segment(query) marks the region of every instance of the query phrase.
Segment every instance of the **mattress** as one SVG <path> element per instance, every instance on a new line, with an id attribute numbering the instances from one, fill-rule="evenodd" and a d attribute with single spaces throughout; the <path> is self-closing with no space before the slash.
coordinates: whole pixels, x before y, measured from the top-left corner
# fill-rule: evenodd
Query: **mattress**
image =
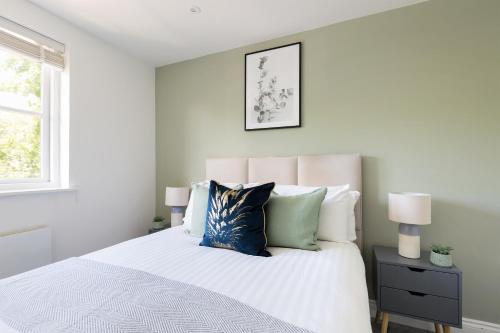
<path id="1" fill-rule="evenodd" d="M 230 250 L 202 247 L 198 246 L 200 239 L 188 236 L 180 226 L 121 243 L 86 255 L 82 258 L 139 270 L 177 281 L 194 285 L 232 298 L 283 321 L 314 332 L 358 332 L 362 333 L 371 332 L 368 298 L 364 266 L 360 253 L 355 244 L 351 243 L 319 242 L 322 250 L 317 252 L 282 248 L 268 248 L 273 256 L 268 258 L 244 255 Z M 0 332 L 10 333 L 15 332 L 0 321 Z"/>

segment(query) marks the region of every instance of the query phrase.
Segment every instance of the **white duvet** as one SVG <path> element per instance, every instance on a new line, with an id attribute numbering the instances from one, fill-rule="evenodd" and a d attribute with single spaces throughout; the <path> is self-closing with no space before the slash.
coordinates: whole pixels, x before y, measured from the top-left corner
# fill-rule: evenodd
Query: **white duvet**
<path id="1" fill-rule="evenodd" d="M 368 298 L 364 266 L 360 253 L 355 244 L 351 243 L 319 242 L 322 250 L 317 252 L 282 248 L 268 248 L 273 256 L 268 258 L 251 256 L 228 250 L 203 247 L 197 246 L 201 239 L 188 236 L 180 226 L 135 239 L 83 256 L 85 258 L 144 271 L 171 279 L 195 285 L 228 296 L 284 321 L 315 332 L 325 333 L 341 332 L 364 333 L 371 332 Z M 15 332 L 0 321 L 0 332 L 5 333 Z"/>

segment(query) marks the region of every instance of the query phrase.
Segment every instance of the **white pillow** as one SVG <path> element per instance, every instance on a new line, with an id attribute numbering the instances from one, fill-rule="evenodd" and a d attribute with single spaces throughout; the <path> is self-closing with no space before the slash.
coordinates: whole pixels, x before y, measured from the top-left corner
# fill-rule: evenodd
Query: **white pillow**
<path id="1" fill-rule="evenodd" d="M 361 193 L 355 191 L 349 191 L 349 184 L 346 185 L 327 187 L 327 193 L 322 203 L 320 208 L 318 230 L 317 234 L 318 240 L 343 242 L 347 242 L 356 240 L 354 207 Z M 312 192 L 320 187 L 316 187 L 291 185 L 276 185 L 274 192 L 280 195 L 295 195 Z"/>
<path id="2" fill-rule="evenodd" d="M 185 214 L 182 220 L 183 220 L 183 224 L 182 225 L 185 230 L 190 231 L 191 231 L 191 223 L 193 204 L 193 191 L 191 191 L 187 207 L 186 206 Z M 192 183 L 193 186 L 196 183 Z"/>
<path id="3" fill-rule="evenodd" d="M 191 191 L 187 207 L 185 211 L 185 215 L 183 218 L 183 228 L 188 231 L 191 231 L 192 227 L 192 223 L 193 205 L 194 207 L 193 199 L 193 192 Z M 210 180 L 207 180 L 196 183 L 192 183 L 191 189 L 194 185 L 196 185 L 203 186 L 207 188 L 209 188 L 210 182 Z M 242 184 L 234 183 L 224 183 L 221 185 L 223 185 L 230 188 L 234 188 L 239 186 Z"/>
<path id="4" fill-rule="evenodd" d="M 317 236 L 319 240 L 342 242 L 347 242 L 356 240 L 354 207 L 359 198 L 360 194 L 358 191 L 342 191 L 331 195 L 327 194 L 321 205 L 319 217 L 319 220 Z"/>
<path id="5" fill-rule="evenodd" d="M 308 193 L 312 192 L 322 187 L 303 186 L 297 185 L 276 185 L 273 191 L 280 195 L 288 196 L 297 195 Z M 339 192 L 341 192 L 349 190 L 350 184 L 338 186 L 333 186 L 327 187 L 327 194 L 325 198 L 328 196 L 332 196 Z"/>

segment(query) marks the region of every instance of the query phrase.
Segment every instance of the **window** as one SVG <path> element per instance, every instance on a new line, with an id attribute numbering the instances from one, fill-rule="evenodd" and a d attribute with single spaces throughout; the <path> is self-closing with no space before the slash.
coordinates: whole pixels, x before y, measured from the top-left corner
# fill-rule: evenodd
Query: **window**
<path id="1" fill-rule="evenodd" d="M 23 189 L 31 189 L 61 187 L 61 122 L 60 102 L 61 88 L 61 69 L 57 66 L 60 62 L 54 64 L 47 60 L 45 46 L 34 41 L 9 31 L 2 30 L 0 19 L 0 191 Z"/>

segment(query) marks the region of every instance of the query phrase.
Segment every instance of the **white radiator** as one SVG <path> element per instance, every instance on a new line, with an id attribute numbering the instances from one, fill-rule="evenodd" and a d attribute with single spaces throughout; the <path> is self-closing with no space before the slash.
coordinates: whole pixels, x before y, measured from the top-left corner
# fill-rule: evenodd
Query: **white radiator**
<path id="1" fill-rule="evenodd" d="M 0 232 L 0 279 L 36 268 L 48 264 L 52 263 L 51 234 L 51 227 L 40 225 L 20 229 Z"/>

